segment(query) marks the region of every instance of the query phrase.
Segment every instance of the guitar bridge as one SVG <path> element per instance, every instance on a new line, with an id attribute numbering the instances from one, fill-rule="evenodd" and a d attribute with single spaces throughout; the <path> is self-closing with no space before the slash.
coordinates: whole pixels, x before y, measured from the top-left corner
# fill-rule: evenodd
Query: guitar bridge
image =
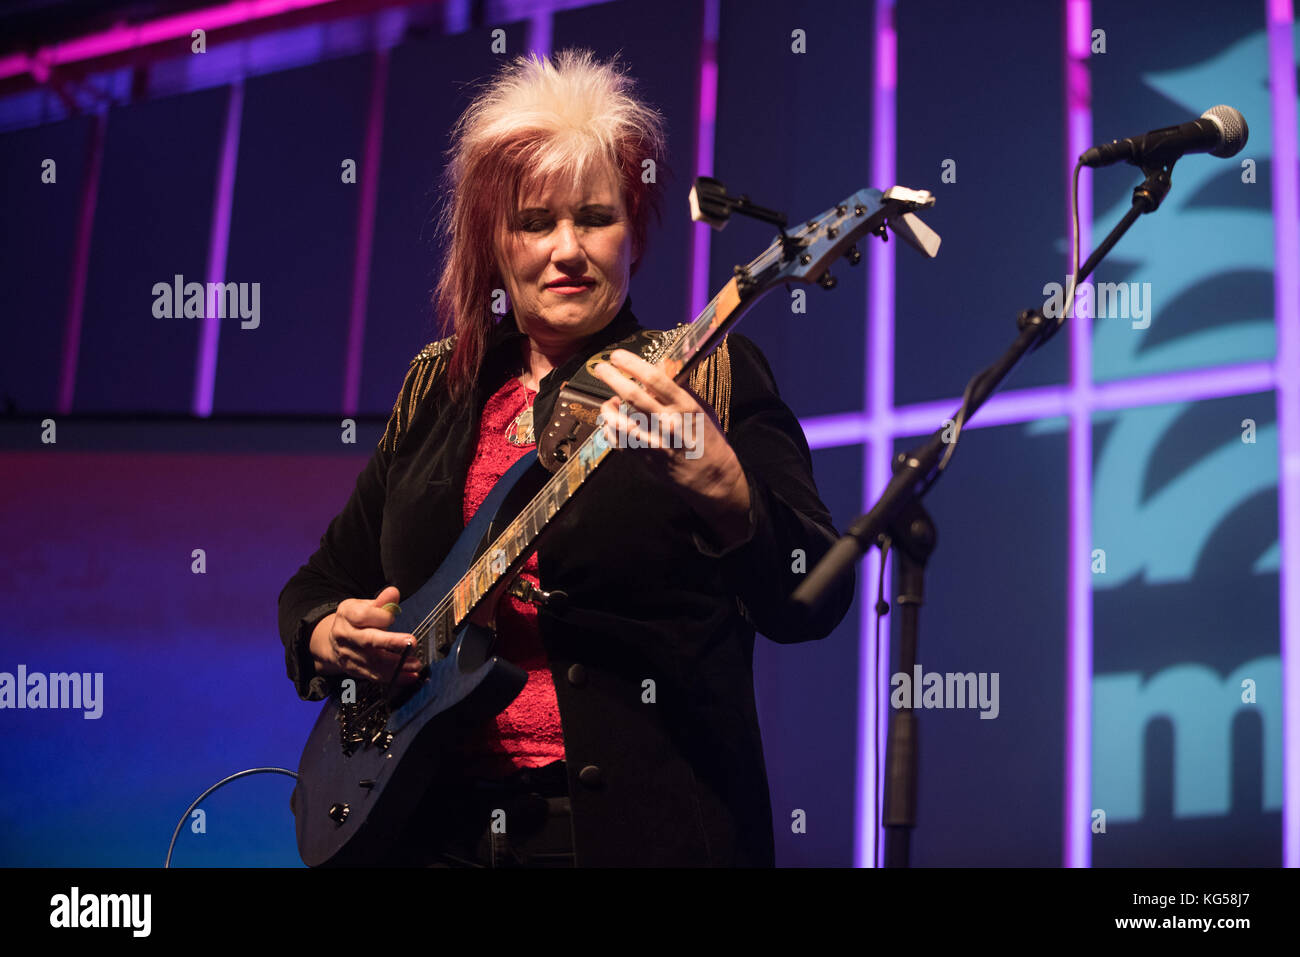
<path id="1" fill-rule="evenodd" d="M 338 714 L 340 744 L 344 754 L 350 757 L 358 748 L 385 742 L 390 712 L 383 686 L 372 682 L 356 681 L 356 701 L 340 703 Z"/>

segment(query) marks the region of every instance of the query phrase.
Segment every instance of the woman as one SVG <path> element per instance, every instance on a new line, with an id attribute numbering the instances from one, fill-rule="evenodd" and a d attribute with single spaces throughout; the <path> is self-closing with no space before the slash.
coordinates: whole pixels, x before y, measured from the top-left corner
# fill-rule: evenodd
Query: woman
<path id="1" fill-rule="evenodd" d="M 639 356 L 618 349 L 594 371 L 613 393 L 601 410 L 614 451 L 561 515 L 520 578 L 566 601 L 503 599 L 495 610 L 498 653 L 528 671 L 528 685 L 508 708 L 464 742 L 455 787 L 434 792 L 413 823 L 404 861 L 448 865 L 772 865 L 771 809 L 753 694 L 752 654 L 755 629 L 780 643 L 822 638 L 842 619 L 853 596 L 847 581 L 814 622 L 797 621 L 785 599 L 836 536 L 814 484 L 807 444 L 758 349 L 738 334 L 725 341 L 682 388 Z M 383 681 L 394 673 L 411 635 L 388 633 L 395 604 L 430 578 L 492 486 L 520 456 L 532 454 L 561 386 L 594 354 L 640 330 L 627 292 L 658 205 L 657 186 L 641 180 L 646 159 L 662 167 L 665 149 L 661 117 L 633 96 L 629 79 L 585 52 L 565 51 L 552 62 L 521 58 L 508 66 L 473 102 L 454 128 L 441 226 L 448 253 L 436 296 L 439 314 L 455 331 L 414 359 L 385 434 L 345 507 L 279 598 L 288 673 L 303 699 L 318 700 L 344 675 Z M 623 411 L 697 416 L 701 426 L 689 449 L 648 434 Z M 491 310 L 503 289 L 512 308 L 502 317 Z"/>

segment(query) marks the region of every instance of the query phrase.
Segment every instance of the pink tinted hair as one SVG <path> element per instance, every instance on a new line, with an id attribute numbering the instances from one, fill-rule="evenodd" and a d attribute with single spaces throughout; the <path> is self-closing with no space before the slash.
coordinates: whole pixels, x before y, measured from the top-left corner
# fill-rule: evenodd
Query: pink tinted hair
<path id="1" fill-rule="evenodd" d="M 633 94 L 635 82 L 620 69 L 615 58 L 601 63 L 587 50 L 562 50 L 548 61 L 530 54 L 505 65 L 470 104 L 453 127 L 443 179 L 443 200 L 437 228 L 445 255 L 433 302 L 443 331 L 457 336 L 446 374 L 452 399 L 463 399 L 478 376 L 491 327 L 499 318 L 490 311 L 493 290 L 505 287 L 497 263 L 497 248 L 522 197 L 557 181 L 581 182 L 587 174 L 602 167 L 615 170 L 629 219 L 636 268 L 644 252 L 650 216 L 660 216 L 660 194 L 657 182 L 642 182 L 643 161 L 654 160 L 656 180 L 666 173 L 666 139 L 663 116 Z"/>

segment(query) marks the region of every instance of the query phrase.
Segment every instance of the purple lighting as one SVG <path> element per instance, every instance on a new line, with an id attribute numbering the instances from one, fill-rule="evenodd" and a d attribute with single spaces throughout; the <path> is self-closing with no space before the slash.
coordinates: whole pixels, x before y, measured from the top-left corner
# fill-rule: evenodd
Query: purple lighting
<path id="1" fill-rule="evenodd" d="M 389 57 L 387 49 L 376 50 L 372 69 L 370 94 L 361 175 L 361 193 L 358 211 L 358 232 L 354 255 L 353 287 L 349 321 L 342 407 L 344 415 L 353 416 L 358 411 L 369 275 L 371 263 L 384 118 L 384 102 L 387 84 Z"/>
<path id="2" fill-rule="evenodd" d="M 1300 274 L 1295 266 L 1300 262 L 1300 164 L 1297 157 L 1296 65 L 1292 3 L 1288 0 L 1270 0 L 1268 7 L 1268 33 L 1273 147 L 1272 166 L 1272 195 L 1274 230 L 1274 261 L 1278 436 L 1279 442 L 1280 643 L 1283 695 L 1283 759 L 1282 862 L 1285 867 L 1300 867 L 1300 708 L 1300 443 Z"/>
<path id="3" fill-rule="evenodd" d="M 1092 350 L 1091 316 L 1078 309 L 1068 325 L 1070 335 L 1069 472 L 1070 503 L 1068 524 L 1067 589 L 1066 730 L 1063 838 L 1063 864 L 1068 867 L 1090 867 L 1091 746 L 1092 720 L 1091 684 L 1093 671 L 1092 598 L 1089 558 L 1091 551 L 1092 494 L 1091 394 Z M 1091 95 L 1088 68 L 1091 20 L 1090 0 L 1066 0 L 1066 154 L 1065 173 L 1068 193 L 1076 158 L 1091 145 Z M 1079 237 L 1081 261 L 1091 247 L 1091 172 L 1086 170 L 1079 179 Z M 1066 212 L 1066 229 L 1071 228 L 1071 216 Z"/>
<path id="4" fill-rule="evenodd" d="M 540 56 L 547 57 L 552 53 L 553 17 L 552 9 L 548 7 L 540 7 L 534 9 L 529 17 L 528 36 L 528 45 L 530 50 Z"/>
<path id="5" fill-rule="evenodd" d="M 229 242 L 229 234 L 238 152 L 244 85 L 241 81 L 232 84 L 229 93 L 214 202 L 207 261 L 207 288 L 215 297 L 216 291 L 212 284 L 224 282 Z M 191 410 L 195 416 L 207 417 L 212 414 L 213 407 L 220 323 L 207 320 L 200 325 L 200 337 Z M 207 315 L 217 315 L 214 301 L 207 302 Z"/>
<path id="6" fill-rule="evenodd" d="M 71 287 L 65 319 L 57 403 L 57 409 L 62 415 L 71 412 L 75 389 L 90 249 L 108 119 L 107 110 L 96 115 L 92 129 L 86 177 L 80 194 L 76 238 L 70 282 Z"/>
<path id="7" fill-rule="evenodd" d="M 955 397 L 888 410 L 886 415 L 878 417 L 856 412 L 816 417 L 800 420 L 811 449 L 881 441 L 889 444 L 894 438 L 928 435 L 950 418 L 960 405 L 960 398 Z M 1062 387 L 1044 387 L 1009 392 L 992 396 L 980 409 L 977 416 L 966 427 L 971 429 L 1011 424 L 1066 414 L 1068 391 Z"/>
<path id="8" fill-rule="evenodd" d="M 883 832 L 880 827 L 881 761 L 886 730 L 887 674 L 878 673 L 873 602 L 860 603 L 856 802 L 854 866 L 878 866 L 871 848 L 883 849 Z M 881 424 L 891 414 L 893 397 L 894 327 L 894 243 L 871 243 L 868 248 L 868 288 L 864 399 L 868 421 Z M 894 0 L 878 0 L 875 8 L 874 53 L 876 65 L 872 94 L 871 183 L 882 190 L 894 185 L 896 157 L 897 38 L 894 23 Z M 862 500 L 866 509 L 889 482 L 892 436 L 882 431 L 864 445 Z M 875 582 L 880 574 L 879 550 L 869 550 L 862 569 L 862 582 Z M 882 640 L 888 645 L 888 628 L 882 628 Z"/>
<path id="9" fill-rule="evenodd" d="M 706 0 L 703 8 L 696 116 L 696 143 L 695 176 L 713 176 L 713 171 L 718 72 L 717 67 L 717 50 L 720 22 L 720 0 Z M 690 228 L 690 257 L 691 269 L 686 316 L 698 316 L 711 299 L 709 291 L 709 265 L 711 246 L 711 227 L 703 223 L 694 223 Z"/>
<path id="10" fill-rule="evenodd" d="M 1212 399 L 1272 391 L 1280 380 L 1273 362 L 1258 362 L 1239 365 L 1201 369 L 1097 385 L 1091 392 L 1091 407 L 1097 411 Z M 929 435 L 954 413 L 960 404 L 959 397 L 899 407 L 880 420 L 859 412 L 814 417 L 800 420 L 811 448 L 818 449 L 903 437 Z M 964 428 L 975 429 L 1015 424 L 1068 415 L 1073 404 L 1069 387 L 1049 386 L 994 394 Z"/>
<path id="11" fill-rule="evenodd" d="M 38 82 L 46 82 L 52 67 L 103 57 L 181 38 L 188 39 L 195 28 L 200 27 L 209 32 L 316 6 L 324 6 L 339 0 L 242 0 L 152 20 L 138 24 L 119 24 L 107 30 L 39 49 L 35 54 L 20 53 L 0 58 L 0 80 L 30 71 Z"/>

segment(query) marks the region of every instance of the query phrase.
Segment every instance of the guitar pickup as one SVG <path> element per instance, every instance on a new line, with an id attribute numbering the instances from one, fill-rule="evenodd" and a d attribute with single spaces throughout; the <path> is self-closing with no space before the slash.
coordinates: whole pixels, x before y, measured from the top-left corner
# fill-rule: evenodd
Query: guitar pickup
<path id="1" fill-rule="evenodd" d="M 544 467 L 553 473 L 569 458 L 575 448 L 585 442 L 595 429 L 600 407 L 607 395 L 592 395 L 578 389 L 566 381 L 561 388 L 551 423 L 538 439 L 538 457 Z M 602 383 L 592 377 L 593 381 L 607 393 L 612 394 Z"/>

